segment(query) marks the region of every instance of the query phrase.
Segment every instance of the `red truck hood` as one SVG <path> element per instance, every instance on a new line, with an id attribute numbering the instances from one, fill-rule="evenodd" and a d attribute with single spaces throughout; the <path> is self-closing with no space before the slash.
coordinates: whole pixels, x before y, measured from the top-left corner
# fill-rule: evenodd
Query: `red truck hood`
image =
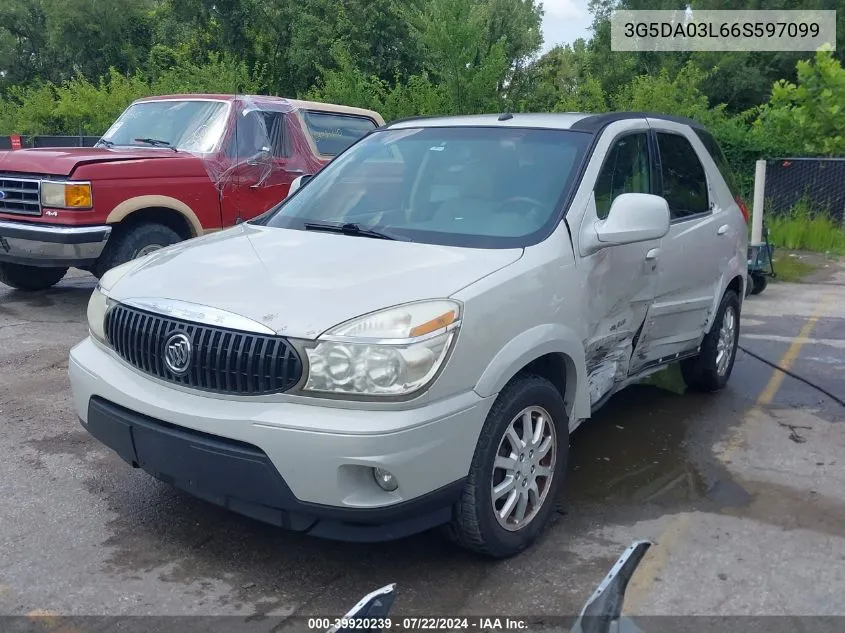
<path id="1" fill-rule="evenodd" d="M 187 154 L 174 152 L 172 150 L 156 148 L 137 150 L 98 148 L 39 148 L 0 152 L 0 172 L 12 172 L 69 176 L 79 166 L 95 163 L 152 159 L 184 158 Z"/>

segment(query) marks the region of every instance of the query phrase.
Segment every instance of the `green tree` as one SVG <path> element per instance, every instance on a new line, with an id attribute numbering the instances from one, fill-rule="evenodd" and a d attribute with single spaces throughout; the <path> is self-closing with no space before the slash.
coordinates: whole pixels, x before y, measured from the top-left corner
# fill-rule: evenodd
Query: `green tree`
<path id="1" fill-rule="evenodd" d="M 152 38 L 150 15 L 154 0 L 134 0 L 130 2 L 113 2 L 106 0 L 5 0 L 0 7 L 0 67 L 5 73 L 5 85 L 38 81 L 63 81 L 79 73 L 95 78 L 105 74 L 111 66 L 123 72 L 133 72 L 145 62 Z"/>
<path id="2" fill-rule="evenodd" d="M 826 156 L 842 156 L 845 152 L 845 70 L 829 49 L 817 53 L 814 59 L 797 62 L 797 83 L 781 80 L 774 85 L 770 102 L 762 107 L 754 126 L 753 133 L 778 140 L 778 150 L 804 154 Z"/>
<path id="3" fill-rule="evenodd" d="M 506 53 L 507 37 L 503 36 L 496 41 L 489 40 L 492 29 L 489 20 L 492 13 L 488 4 L 474 0 L 428 0 L 421 8 L 408 12 L 414 34 L 419 39 L 425 60 L 424 69 L 441 84 L 447 98 L 447 113 L 491 112 L 499 110 L 501 105 L 499 90 L 509 75 L 513 60 L 508 60 Z"/>

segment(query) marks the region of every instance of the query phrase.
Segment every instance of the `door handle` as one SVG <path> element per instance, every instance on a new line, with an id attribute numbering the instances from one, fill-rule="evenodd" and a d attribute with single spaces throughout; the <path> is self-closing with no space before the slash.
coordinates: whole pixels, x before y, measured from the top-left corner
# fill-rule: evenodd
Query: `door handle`
<path id="1" fill-rule="evenodd" d="M 731 227 L 727 224 L 720 226 L 717 231 L 717 235 L 725 235 Z"/>
<path id="2" fill-rule="evenodd" d="M 655 248 L 648 251 L 645 258 L 648 261 L 654 261 L 658 259 L 659 252 L 659 248 Z"/>
<path id="3" fill-rule="evenodd" d="M 302 169 L 287 169 L 286 172 L 290 174 L 303 174 L 306 172 Z"/>

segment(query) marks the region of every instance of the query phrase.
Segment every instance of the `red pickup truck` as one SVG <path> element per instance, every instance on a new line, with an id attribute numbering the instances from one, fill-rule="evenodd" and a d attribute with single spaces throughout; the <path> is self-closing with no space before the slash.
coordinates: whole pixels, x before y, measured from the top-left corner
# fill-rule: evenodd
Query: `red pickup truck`
<path id="1" fill-rule="evenodd" d="M 0 282 L 22 290 L 40 290 L 56 284 L 71 266 L 87 270 L 99 277 L 108 269 L 162 247 L 225 228 L 260 215 L 285 197 L 297 176 L 314 173 L 353 142 L 385 122 L 377 112 L 344 106 L 260 96 L 200 95 L 153 96 L 132 102 L 93 148 L 27 149 L 0 152 Z"/>

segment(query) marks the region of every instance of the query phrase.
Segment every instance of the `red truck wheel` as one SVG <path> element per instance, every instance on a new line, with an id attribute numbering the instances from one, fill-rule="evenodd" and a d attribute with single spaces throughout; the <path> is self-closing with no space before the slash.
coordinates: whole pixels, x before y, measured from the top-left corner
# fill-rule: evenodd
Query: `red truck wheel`
<path id="1" fill-rule="evenodd" d="M 110 269 L 159 249 L 183 241 L 177 233 L 165 225 L 154 223 L 142 223 L 123 226 L 118 225 L 112 235 L 104 251 L 91 271 L 95 276 L 100 277 Z"/>
<path id="2" fill-rule="evenodd" d="M 0 263 L 0 283 L 19 290 L 28 291 L 36 291 L 50 288 L 61 280 L 67 272 L 68 268 L 55 268 L 30 266 L 8 263 Z"/>

